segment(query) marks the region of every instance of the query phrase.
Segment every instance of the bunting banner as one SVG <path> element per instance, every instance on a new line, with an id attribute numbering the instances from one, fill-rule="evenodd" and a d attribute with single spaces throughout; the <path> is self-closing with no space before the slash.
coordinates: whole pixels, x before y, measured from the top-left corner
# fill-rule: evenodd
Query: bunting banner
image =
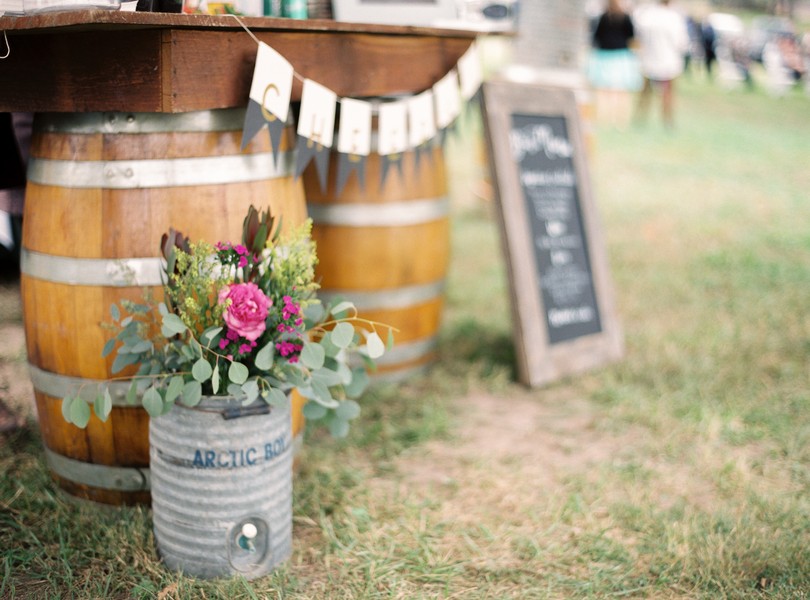
<path id="1" fill-rule="evenodd" d="M 401 178 L 403 173 L 402 159 L 405 152 L 414 151 L 417 170 L 424 157 L 432 161 L 434 145 L 444 143 L 447 133 L 453 130 L 465 103 L 469 104 L 477 96 L 483 82 L 483 72 L 476 42 L 474 41 L 455 66 L 430 88 L 407 98 L 378 104 L 351 98 L 338 98 L 337 94 L 321 84 L 296 74 L 291 64 L 280 54 L 263 42 L 259 44 L 242 136 L 242 150 L 267 125 L 273 151 L 278 158 L 284 128 L 291 118 L 290 112 L 293 81 L 296 77 L 303 82 L 300 106 L 297 117 L 296 138 L 295 179 L 299 178 L 310 163 L 314 161 L 320 186 L 324 191 L 327 187 L 330 156 L 334 145 L 337 152 L 336 186 L 338 195 L 354 174 L 361 189 L 366 185 L 365 169 L 368 157 L 373 151 L 380 155 L 381 163 L 379 186 L 384 185 L 392 166 L 396 166 Z M 373 143 L 372 118 L 377 113 L 376 149 Z"/>

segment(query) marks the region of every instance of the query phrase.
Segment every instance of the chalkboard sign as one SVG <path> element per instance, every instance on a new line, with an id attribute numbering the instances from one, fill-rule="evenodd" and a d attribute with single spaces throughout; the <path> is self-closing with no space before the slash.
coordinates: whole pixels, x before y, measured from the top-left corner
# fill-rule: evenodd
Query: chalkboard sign
<path id="1" fill-rule="evenodd" d="M 591 193 L 576 96 L 571 89 L 536 86 L 503 81 L 485 83 L 483 98 L 486 130 L 506 257 L 509 269 L 520 380 L 530 385 L 540 385 L 569 374 L 592 368 L 621 357 L 623 350 L 622 338 L 616 317 L 604 243 Z"/>

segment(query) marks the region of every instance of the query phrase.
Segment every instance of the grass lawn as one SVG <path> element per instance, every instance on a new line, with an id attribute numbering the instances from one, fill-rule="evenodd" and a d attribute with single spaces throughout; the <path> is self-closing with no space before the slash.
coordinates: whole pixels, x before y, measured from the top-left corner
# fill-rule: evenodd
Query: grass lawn
<path id="1" fill-rule="evenodd" d="M 621 362 L 532 391 L 515 382 L 508 290 L 494 204 L 471 193 L 477 174 L 472 133 L 451 148 L 454 174 L 453 252 L 439 360 L 429 375 L 398 385 L 379 385 L 363 399 L 364 412 L 349 438 L 339 442 L 310 431 L 295 483 L 294 553 L 288 564 L 260 580 L 199 581 L 165 571 L 155 553 L 148 508 L 100 508 L 68 501 L 50 482 L 35 421 L 0 444 L 0 547 L 3 553 L 1 598 L 346 598 L 810 598 L 810 110 L 810 99 L 797 91 L 779 99 L 760 91 L 726 91 L 696 74 L 679 82 L 675 130 L 666 130 L 656 117 L 623 130 L 595 123 L 591 173 L 604 230 L 627 352 Z M 20 348 L 20 316 L 4 309 L 0 330 Z M 24 353 L 8 350 L 1 356 L 4 369 L 21 367 Z M 3 307 L 17 292 L 13 282 L 2 287 Z"/>

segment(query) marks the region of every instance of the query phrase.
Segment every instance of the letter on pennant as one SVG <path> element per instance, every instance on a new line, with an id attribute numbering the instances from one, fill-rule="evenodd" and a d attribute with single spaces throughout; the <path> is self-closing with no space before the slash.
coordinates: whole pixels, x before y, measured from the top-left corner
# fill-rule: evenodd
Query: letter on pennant
<path id="1" fill-rule="evenodd" d="M 379 106 L 378 121 L 378 152 L 381 162 L 381 170 L 380 187 L 384 186 L 388 171 L 392 163 L 397 165 L 402 176 L 402 166 L 403 154 L 408 148 L 408 140 L 407 117 L 408 111 L 407 100 L 383 103 Z"/>
<path id="2" fill-rule="evenodd" d="M 416 166 L 418 167 L 421 152 L 427 149 L 429 158 L 431 154 L 427 144 L 437 135 L 434 106 L 434 95 L 431 89 L 413 97 L 408 100 L 409 132 L 409 145 L 415 149 Z"/>
<path id="3" fill-rule="evenodd" d="M 364 187 L 365 167 L 366 158 L 371 150 L 372 108 L 371 103 L 344 97 L 341 102 L 340 118 L 337 149 L 339 153 L 337 183 L 337 194 L 340 194 L 348 178 L 353 171 L 357 172 L 360 185 Z"/>

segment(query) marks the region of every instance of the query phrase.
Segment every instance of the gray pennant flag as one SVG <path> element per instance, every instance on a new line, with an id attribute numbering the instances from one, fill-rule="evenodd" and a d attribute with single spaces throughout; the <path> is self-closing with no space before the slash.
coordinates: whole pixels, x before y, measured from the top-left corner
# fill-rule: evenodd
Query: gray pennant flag
<path id="1" fill-rule="evenodd" d="M 247 145 L 261 129 L 265 124 L 265 120 L 263 116 L 261 107 L 259 103 L 253 100 L 249 100 L 245 115 L 242 140 L 241 145 L 242 152 Z"/>
<path id="2" fill-rule="evenodd" d="M 388 172 L 391 165 L 396 165 L 400 175 L 400 178 L 404 178 L 403 165 L 403 161 L 404 153 L 396 153 L 394 154 L 380 156 L 381 164 L 381 171 L 380 188 L 384 187 Z"/>
<path id="3" fill-rule="evenodd" d="M 241 148 L 242 152 L 254 136 L 260 131 L 264 125 L 268 125 L 271 147 L 277 162 L 280 154 L 279 150 L 283 133 L 285 127 L 282 121 L 270 113 L 264 110 L 260 104 L 254 100 L 249 100 L 245 115 Z"/>
<path id="4" fill-rule="evenodd" d="M 302 136 L 297 136 L 295 178 L 297 180 L 314 157 L 318 174 L 320 186 L 322 191 L 326 190 L 327 179 L 329 163 L 330 148 L 326 147 L 321 144 Z"/>
<path id="5" fill-rule="evenodd" d="M 432 162 L 433 158 L 433 141 L 432 139 L 414 148 L 415 157 L 415 169 L 417 173 L 420 167 L 420 163 L 422 159 L 422 154 L 426 155 L 428 161 Z"/>
<path id="6" fill-rule="evenodd" d="M 361 191 L 364 191 L 365 185 L 365 175 L 366 157 L 361 155 L 339 153 L 338 158 L 337 188 L 335 193 L 339 196 L 352 172 L 356 171 L 358 181 Z"/>

